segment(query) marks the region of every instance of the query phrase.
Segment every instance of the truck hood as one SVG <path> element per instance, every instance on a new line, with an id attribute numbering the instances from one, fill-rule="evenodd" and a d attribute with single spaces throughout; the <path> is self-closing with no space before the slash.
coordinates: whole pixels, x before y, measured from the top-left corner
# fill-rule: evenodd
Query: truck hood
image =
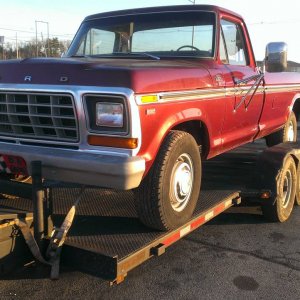
<path id="1" fill-rule="evenodd" d="M 13 60 L 0 62 L 0 86 L 5 83 L 14 84 L 77 85 L 88 86 L 111 87 L 123 87 L 132 89 L 136 93 L 146 93 L 206 88 L 212 86 L 212 79 L 206 67 L 197 60 L 159 60 L 155 61 L 147 59 L 111 59 L 71 58 L 51 59 L 53 58 L 33 58 L 35 59 Z"/>

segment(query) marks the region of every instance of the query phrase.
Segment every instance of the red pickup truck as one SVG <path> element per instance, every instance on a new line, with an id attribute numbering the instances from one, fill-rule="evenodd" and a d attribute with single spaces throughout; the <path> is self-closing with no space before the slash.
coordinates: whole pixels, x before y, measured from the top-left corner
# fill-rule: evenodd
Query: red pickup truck
<path id="1" fill-rule="evenodd" d="M 119 189 L 134 189 L 137 211 L 142 223 L 163 231 L 183 224 L 192 214 L 199 197 L 201 181 L 201 160 L 209 158 L 264 136 L 269 146 L 285 141 L 296 141 L 297 123 L 300 112 L 300 74 L 283 72 L 286 66 L 286 45 L 282 43 L 269 43 L 266 51 L 265 68 L 263 72 L 257 67 L 246 26 L 242 17 L 228 10 L 214 6 L 197 5 L 146 8 L 112 12 L 89 16 L 82 23 L 66 55 L 62 59 L 39 58 L 0 62 L 0 163 L 2 172 L 31 175 L 31 161 L 42 161 L 43 177 L 47 179 Z"/>

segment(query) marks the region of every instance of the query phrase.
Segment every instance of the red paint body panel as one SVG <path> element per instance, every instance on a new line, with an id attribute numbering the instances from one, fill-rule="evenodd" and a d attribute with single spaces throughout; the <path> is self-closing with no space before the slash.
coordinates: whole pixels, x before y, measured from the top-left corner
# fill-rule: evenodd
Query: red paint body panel
<path id="1" fill-rule="evenodd" d="M 164 138 L 169 131 L 174 127 L 179 124 L 187 121 L 196 120 L 202 121 L 207 127 L 210 137 L 209 144 L 210 142 L 210 156 L 214 156 L 220 153 L 222 148 L 222 142 L 221 133 L 224 117 L 225 103 L 223 98 L 215 98 L 215 99 L 192 101 L 188 103 L 181 101 L 175 104 L 173 103 L 166 103 L 158 105 L 150 105 L 140 106 L 140 115 L 144 117 L 141 118 L 142 136 L 142 146 L 138 154 L 142 156 L 146 159 L 147 170 L 151 167 L 152 161 L 155 157 Z M 154 115 L 146 115 L 146 110 L 155 108 L 156 112 Z M 209 114 L 208 111 L 214 111 L 214 114 Z"/>
<path id="2" fill-rule="evenodd" d="M 271 92 L 267 89 L 275 86 L 286 85 L 291 85 L 291 87 L 294 85 L 299 85 L 300 79 L 300 74 L 298 73 L 285 72 L 277 73 L 271 73 L 265 72 L 265 85 L 266 89 L 265 98 L 265 103 L 262 112 L 259 124 L 260 128 L 260 131 L 256 138 L 259 138 L 269 134 L 274 131 L 283 126 L 287 119 L 293 107 L 295 101 L 300 98 L 300 89 L 292 91 L 276 92 Z"/>

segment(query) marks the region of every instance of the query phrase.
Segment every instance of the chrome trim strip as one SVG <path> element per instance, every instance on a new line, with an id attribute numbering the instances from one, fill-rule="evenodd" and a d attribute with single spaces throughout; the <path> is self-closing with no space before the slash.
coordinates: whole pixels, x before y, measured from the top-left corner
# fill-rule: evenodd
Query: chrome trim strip
<path id="1" fill-rule="evenodd" d="M 228 92 L 232 94 L 230 95 L 241 96 L 247 93 L 251 87 L 252 86 L 239 86 L 241 87 L 236 87 L 232 89 L 227 89 L 232 91 Z M 261 93 L 265 92 L 265 87 L 261 86 L 259 88 L 258 86 L 256 93 Z"/>
<path id="2" fill-rule="evenodd" d="M 77 151 L 82 151 L 94 153 L 109 154 L 114 154 L 124 156 L 136 156 L 141 146 L 141 125 L 139 113 L 137 105 L 134 99 L 134 93 L 131 89 L 125 88 L 106 87 L 86 86 L 60 85 L 21 84 L 0 84 L 0 91 L 12 92 L 37 93 L 41 92 L 52 93 L 67 93 L 72 95 L 74 99 L 77 114 L 79 129 L 79 133 L 80 139 L 78 143 L 56 142 L 50 141 L 52 142 L 19 138 L 8 138 L 0 135 L 2 142 L 5 140 L 10 140 L 15 141 L 18 143 L 27 142 L 44 145 L 50 144 L 48 145 L 65 146 L 78 146 L 79 150 Z M 89 133 L 86 124 L 86 117 L 84 111 L 83 96 L 86 94 L 98 94 L 119 95 L 125 97 L 127 100 L 128 106 L 129 132 L 126 137 L 138 138 L 139 141 L 138 148 L 132 150 L 128 149 L 112 148 L 108 147 L 90 146 L 87 142 L 87 137 Z M 109 133 L 104 135 L 109 136 Z"/>
<path id="3" fill-rule="evenodd" d="M 289 85 L 272 85 L 266 86 L 266 92 L 270 93 L 275 92 L 296 91 L 300 91 L 300 84 L 291 84 Z"/>
<path id="4" fill-rule="evenodd" d="M 207 89 L 182 92 L 161 93 L 159 95 L 159 100 L 163 102 L 170 101 L 176 99 L 176 101 L 185 100 L 189 100 L 202 99 L 216 97 L 222 97 L 226 96 L 226 89 L 222 88 L 224 89 Z"/>
<path id="5" fill-rule="evenodd" d="M 184 91 L 168 92 L 160 93 L 154 94 L 156 93 L 140 94 L 135 96 L 136 101 L 138 105 L 147 105 L 157 103 L 162 103 L 176 101 L 182 101 L 205 100 L 213 100 L 217 98 L 229 96 L 242 96 L 247 93 L 251 86 L 247 85 L 242 85 L 229 88 L 215 88 L 192 90 Z M 271 93 L 273 92 L 300 91 L 300 84 L 293 84 L 291 85 L 286 85 L 262 86 L 258 87 L 256 93 L 265 93 L 263 92 Z M 156 102 L 142 103 L 142 97 L 149 95 L 158 95 L 158 101 Z"/>
<path id="6" fill-rule="evenodd" d="M 245 94 L 249 90 L 250 86 L 243 86 L 239 87 L 226 88 L 208 89 L 204 89 L 184 91 L 160 93 L 156 94 L 158 97 L 158 102 L 142 103 L 142 97 L 148 95 L 153 95 L 153 93 L 136 95 L 135 97 L 138 105 L 146 105 L 156 103 L 162 103 L 176 101 L 181 101 L 204 100 L 210 100 L 208 99 L 214 100 L 215 98 L 219 98 L 229 96 L 239 96 Z M 262 93 L 265 91 L 264 87 L 259 87 L 256 93 Z"/>

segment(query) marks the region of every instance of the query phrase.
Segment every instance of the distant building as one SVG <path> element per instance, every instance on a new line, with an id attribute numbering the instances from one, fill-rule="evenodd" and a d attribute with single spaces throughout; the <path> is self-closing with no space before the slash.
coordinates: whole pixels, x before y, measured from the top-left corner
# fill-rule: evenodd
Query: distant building
<path id="1" fill-rule="evenodd" d="M 300 72 L 300 63 L 297 63 L 292 61 L 288 61 L 288 71 L 293 72 Z"/>

